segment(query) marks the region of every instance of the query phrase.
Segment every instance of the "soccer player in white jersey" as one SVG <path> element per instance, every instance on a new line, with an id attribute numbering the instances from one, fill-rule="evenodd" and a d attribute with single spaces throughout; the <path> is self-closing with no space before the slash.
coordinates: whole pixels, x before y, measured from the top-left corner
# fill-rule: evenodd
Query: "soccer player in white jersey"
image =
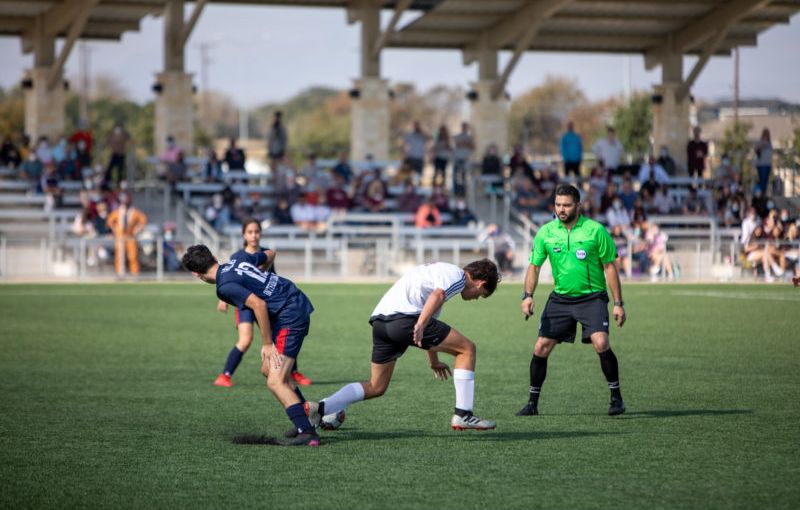
<path id="1" fill-rule="evenodd" d="M 497 422 L 477 417 L 473 414 L 475 353 L 475 345 L 455 329 L 437 319 L 443 303 L 459 294 L 466 301 L 490 296 L 495 290 L 499 279 L 497 267 L 491 260 L 484 259 L 467 264 L 463 269 L 448 263 L 433 263 L 415 267 L 395 283 L 378 304 L 370 317 L 373 333 L 373 344 L 370 380 L 351 383 L 318 403 L 309 402 L 309 420 L 316 426 L 323 415 L 337 413 L 353 403 L 382 396 L 388 388 L 396 362 L 411 345 L 426 350 L 430 367 L 437 379 L 445 380 L 452 374 L 455 387 L 456 403 L 451 425 L 454 430 L 474 429 L 479 430 L 495 429 Z M 453 373 L 447 365 L 438 359 L 439 351 L 455 356 Z"/>

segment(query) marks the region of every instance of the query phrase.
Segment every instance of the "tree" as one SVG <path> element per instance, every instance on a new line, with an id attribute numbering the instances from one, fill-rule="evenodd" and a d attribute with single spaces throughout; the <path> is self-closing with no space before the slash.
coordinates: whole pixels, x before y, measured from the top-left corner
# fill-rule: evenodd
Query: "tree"
<path id="1" fill-rule="evenodd" d="M 509 132 L 511 143 L 517 143 L 539 154 L 558 154 L 560 136 L 568 119 L 574 111 L 586 106 L 588 102 L 582 90 L 578 88 L 576 81 L 565 77 L 547 75 L 543 84 L 531 89 L 512 102 L 509 118 Z M 583 133 L 578 128 L 576 132 Z"/>
<path id="2" fill-rule="evenodd" d="M 640 160 L 646 157 L 650 151 L 650 137 L 652 129 L 652 115 L 650 105 L 650 96 L 645 93 L 637 93 L 631 97 L 627 104 L 621 105 L 615 110 L 613 123 L 618 137 L 627 152 L 636 160 Z"/>
<path id="3" fill-rule="evenodd" d="M 0 88 L 0 138 L 7 136 L 14 138 L 18 138 L 24 131 L 25 113 L 24 98 L 24 94 L 22 90 L 18 85 L 7 91 Z"/>
<path id="4" fill-rule="evenodd" d="M 725 129 L 721 145 L 722 152 L 728 154 L 733 168 L 737 171 L 741 172 L 743 183 L 750 184 L 755 178 L 751 167 L 748 163 L 748 155 L 752 146 L 746 137 L 752 128 L 752 124 L 744 122 L 735 122 Z"/>

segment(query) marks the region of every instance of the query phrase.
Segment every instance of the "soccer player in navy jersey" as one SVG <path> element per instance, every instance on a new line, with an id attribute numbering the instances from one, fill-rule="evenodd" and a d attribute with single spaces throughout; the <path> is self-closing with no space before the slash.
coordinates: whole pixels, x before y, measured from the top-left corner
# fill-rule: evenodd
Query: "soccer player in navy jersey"
<path id="1" fill-rule="evenodd" d="M 253 312 L 246 307 L 235 309 L 235 321 L 238 334 L 238 338 L 236 343 L 229 353 L 222 373 L 218 375 L 214 382 L 215 386 L 230 387 L 234 386 L 231 378 L 251 344 L 254 336 L 253 324 L 255 320 Z M 249 218 L 242 221 L 242 233 L 244 247 L 233 254 L 230 259 L 243 259 L 249 255 L 264 251 L 267 256 L 267 260 L 259 269 L 278 273 L 274 268 L 275 251 L 261 248 L 261 226 L 257 219 Z M 311 380 L 298 371 L 296 360 L 292 373 L 292 377 L 297 384 L 310 385 Z M 225 301 L 219 300 L 217 310 L 223 313 L 227 313 L 228 305 Z"/>
<path id="2" fill-rule="evenodd" d="M 262 373 L 266 379 L 268 388 L 283 406 L 298 435 L 285 444 L 316 446 L 320 444 L 318 435 L 310 423 L 303 404 L 294 390 L 291 378 L 291 371 L 310 326 L 310 316 L 314 309 L 307 297 L 289 280 L 270 272 L 265 272 L 257 268 L 267 262 L 267 256 L 263 251 L 240 258 L 233 258 L 224 264 L 220 265 L 205 245 L 196 245 L 188 248 L 183 258 L 183 266 L 204 282 L 216 285 L 217 296 L 225 302 L 238 307 L 251 309 L 256 319 L 263 341 L 262 354 Z"/>

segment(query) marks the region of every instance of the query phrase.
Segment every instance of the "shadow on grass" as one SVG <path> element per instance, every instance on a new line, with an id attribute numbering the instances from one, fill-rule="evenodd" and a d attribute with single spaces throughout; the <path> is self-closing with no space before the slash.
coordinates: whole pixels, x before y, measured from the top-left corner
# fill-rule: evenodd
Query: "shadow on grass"
<path id="1" fill-rule="evenodd" d="M 748 414 L 752 414 L 754 411 L 747 409 L 684 409 L 680 410 L 653 410 L 631 411 L 627 412 L 618 418 L 626 419 L 659 418 L 681 417 L 690 416 L 722 416 Z"/>
<path id="2" fill-rule="evenodd" d="M 268 436 L 260 435 L 248 435 L 237 435 L 233 436 L 231 440 L 233 444 L 248 445 L 264 445 L 275 446 L 280 444 L 276 438 Z"/>
<path id="3" fill-rule="evenodd" d="M 352 441 L 372 441 L 406 439 L 452 439 L 473 441 L 520 441 L 558 439 L 609 435 L 618 433 L 602 431 L 597 432 L 571 431 L 531 431 L 519 432 L 477 431 L 468 431 L 440 433 L 431 433 L 420 430 L 407 430 L 403 431 L 341 431 L 337 433 L 322 435 L 323 442 L 333 442 L 345 440 Z"/>

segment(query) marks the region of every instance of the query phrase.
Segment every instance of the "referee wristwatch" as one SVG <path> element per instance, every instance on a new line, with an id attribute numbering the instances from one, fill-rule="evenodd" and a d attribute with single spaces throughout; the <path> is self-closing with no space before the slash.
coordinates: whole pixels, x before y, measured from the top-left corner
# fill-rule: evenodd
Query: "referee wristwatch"
<path id="1" fill-rule="evenodd" d="M 523 292 L 521 299 L 524 300 L 528 298 L 532 298 L 532 294 L 528 292 Z"/>
<path id="2" fill-rule="evenodd" d="M 614 306 L 617 306 L 624 307 L 624 301 L 614 301 Z"/>

